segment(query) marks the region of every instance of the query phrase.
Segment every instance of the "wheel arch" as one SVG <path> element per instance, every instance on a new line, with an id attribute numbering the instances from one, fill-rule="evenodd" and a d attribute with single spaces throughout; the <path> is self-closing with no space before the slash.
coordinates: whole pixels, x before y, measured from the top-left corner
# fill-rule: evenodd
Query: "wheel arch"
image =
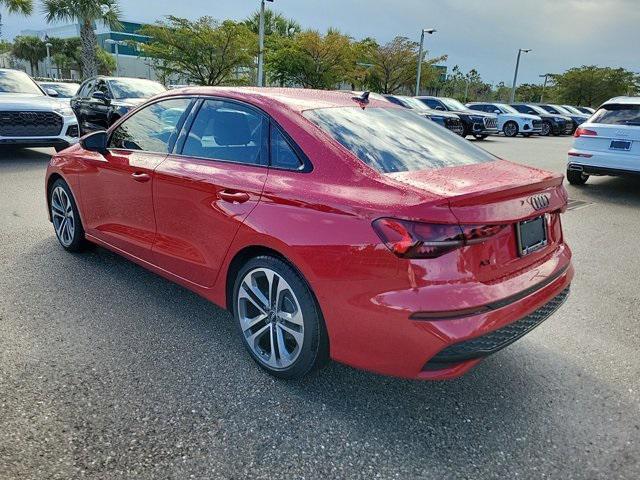
<path id="1" fill-rule="evenodd" d="M 62 179 L 64 181 L 69 185 L 69 184 L 60 173 L 54 172 L 47 178 L 46 189 L 47 213 L 50 222 L 52 222 L 51 213 L 51 189 L 53 185 L 58 179 Z"/>
<path id="2" fill-rule="evenodd" d="M 230 262 L 224 277 L 225 281 L 224 289 L 225 301 L 225 307 L 233 316 L 233 290 L 235 282 L 235 278 L 242 267 L 249 260 L 258 256 L 265 255 L 274 257 L 279 259 L 291 267 L 298 274 L 309 290 L 313 299 L 321 321 L 324 327 L 326 345 L 328 353 L 332 352 L 329 332 L 322 309 L 317 296 L 312 286 L 301 270 L 288 257 L 272 247 L 268 247 L 264 245 L 255 244 L 245 246 L 237 251 Z"/>

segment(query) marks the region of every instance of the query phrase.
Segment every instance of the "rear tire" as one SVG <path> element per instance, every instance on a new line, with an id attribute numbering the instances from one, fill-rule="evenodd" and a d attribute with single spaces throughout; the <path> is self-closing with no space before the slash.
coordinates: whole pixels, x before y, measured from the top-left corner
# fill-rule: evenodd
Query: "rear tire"
<path id="1" fill-rule="evenodd" d="M 262 255 L 249 260 L 240 270 L 236 278 L 233 291 L 233 313 L 243 344 L 256 363 L 270 374 L 278 378 L 289 379 L 300 378 L 325 364 L 329 359 L 328 337 L 322 314 L 312 293 L 306 282 L 295 269 L 281 259 L 266 255 Z"/>
<path id="2" fill-rule="evenodd" d="M 579 171 L 567 169 L 566 176 L 570 184 L 575 185 L 583 185 L 588 181 L 589 175 Z"/>
<path id="3" fill-rule="evenodd" d="M 510 121 L 509 121 L 504 124 L 503 129 L 503 133 L 504 133 L 506 137 L 515 137 L 517 136 L 519 132 L 519 128 L 516 122 Z"/>
<path id="4" fill-rule="evenodd" d="M 66 250 L 72 252 L 77 252 L 85 250 L 88 244 L 74 197 L 67 183 L 59 177 L 51 186 L 49 190 L 49 205 L 52 221 L 56 235 L 61 246 Z"/>

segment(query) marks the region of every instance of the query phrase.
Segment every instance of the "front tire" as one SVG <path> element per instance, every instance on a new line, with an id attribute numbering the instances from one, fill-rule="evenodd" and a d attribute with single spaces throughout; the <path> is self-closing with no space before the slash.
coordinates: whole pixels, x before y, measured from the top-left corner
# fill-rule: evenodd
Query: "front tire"
<path id="1" fill-rule="evenodd" d="M 549 136 L 551 133 L 553 129 L 552 125 L 550 122 L 546 121 L 545 120 L 542 124 L 541 136 Z"/>
<path id="2" fill-rule="evenodd" d="M 506 137 L 515 137 L 517 136 L 519 132 L 519 128 L 516 122 L 510 121 L 509 121 L 504 124 L 503 129 L 503 133 L 504 133 Z"/>
<path id="3" fill-rule="evenodd" d="M 84 250 L 87 245 L 84 231 L 74 197 L 67 183 L 63 180 L 59 178 L 52 185 L 49 192 L 49 204 L 52 221 L 56 235 L 61 246 L 66 250 L 72 252 L 78 252 Z"/>
<path id="4" fill-rule="evenodd" d="M 286 379 L 300 378 L 324 364 L 328 359 L 328 339 L 323 318 L 315 299 L 307 284 L 297 271 L 281 259 L 270 256 L 259 256 L 248 261 L 239 271 L 235 281 L 233 293 L 233 312 L 244 346 L 257 364 L 273 376 Z"/>
<path id="5" fill-rule="evenodd" d="M 571 185 L 583 185 L 588 181 L 589 175 L 584 173 L 580 171 L 567 169 L 566 175 L 567 179 Z"/>

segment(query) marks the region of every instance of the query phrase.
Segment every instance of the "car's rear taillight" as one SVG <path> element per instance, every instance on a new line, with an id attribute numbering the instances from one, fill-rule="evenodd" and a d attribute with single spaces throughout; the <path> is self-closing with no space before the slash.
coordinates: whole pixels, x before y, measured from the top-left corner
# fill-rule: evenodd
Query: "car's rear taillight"
<path id="1" fill-rule="evenodd" d="M 436 258 L 449 252 L 467 245 L 480 243 L 501 231 L 506 225 L 465 225 L 433 224 L 388 218 L 382 218 L 373 222 L 373 228 L 384 243 L 393 253 L 402 258 Z"/>
<path id="2" fill-rule="evenodd" d="M 578 127 L 575 131 L 574 133 L 574 137 L 587 136 L 596 136 L 598 135 L 596 131 L 584 128 Z"/>

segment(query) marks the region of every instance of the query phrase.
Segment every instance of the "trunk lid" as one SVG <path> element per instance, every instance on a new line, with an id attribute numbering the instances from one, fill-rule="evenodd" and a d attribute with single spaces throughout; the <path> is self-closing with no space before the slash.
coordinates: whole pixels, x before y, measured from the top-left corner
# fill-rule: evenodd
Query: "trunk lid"
<path id="1" fill-rule="evenodd" d="M 477 244 L 466 246 L 457 252 L 466 268 L 481 281 L 492 281 L 539 263 L 562 244 L 560 213 L 565 209 L 567 201 L 566 191 L 562 185 L 564 176 L 502 160 L 492 162 L 415 172 L 393 173 L 390 177 L 414 190 L 437 195 L 447 200 L 451 213 L 462 227 L 496 225 L 504 225 L 503 229 L 498 233 Z M 534 219 L 544 216 L 547 244 L 525 255 L 520 252 L 520 222 Z M 416 215 L 411 219 L 429 222 L 428 218 L 419 218 L 419 210 L 415 209 Z"/>

